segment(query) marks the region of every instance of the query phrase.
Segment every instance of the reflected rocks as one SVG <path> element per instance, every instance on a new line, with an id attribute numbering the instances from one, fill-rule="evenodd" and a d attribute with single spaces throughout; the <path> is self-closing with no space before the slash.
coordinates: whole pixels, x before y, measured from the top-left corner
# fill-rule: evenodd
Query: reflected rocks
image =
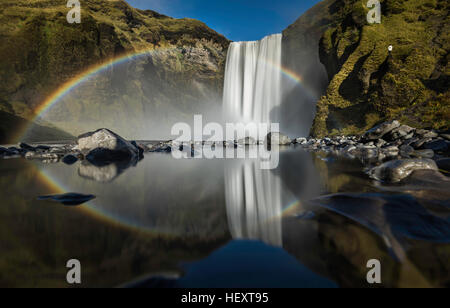
<path id="1" fill-rule="evenodd" d="M 113 181 L 126 170 L 131 167 L 135 167 L 138 162 L 137 160 L 123 161 L 110 163 L 106 163 L 102 161 L 92 161 L 88 160 L 82 161 L 79 167 L 78 172 L 79 176 L 91 180 L 98 182 L 105 183 L 109 183 Z"/>

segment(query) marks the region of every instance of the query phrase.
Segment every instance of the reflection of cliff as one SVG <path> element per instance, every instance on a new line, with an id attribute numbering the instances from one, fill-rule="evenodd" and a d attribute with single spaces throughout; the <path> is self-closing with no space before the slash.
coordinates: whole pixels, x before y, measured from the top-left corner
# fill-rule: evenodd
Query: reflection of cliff
<path id="1" fill-rule="evenodd" d="M 281 247 L 282 245 L 282 231 L 281 218 L 282 208 L 281 181 L 279 177 L 270 170 L 260 170 L 258 162 L 247 162 L 228 166 L 225 170 L 225 190 L 229 229 L 234 239 L 244 239 L 259 240 L 271 245 Z"/>

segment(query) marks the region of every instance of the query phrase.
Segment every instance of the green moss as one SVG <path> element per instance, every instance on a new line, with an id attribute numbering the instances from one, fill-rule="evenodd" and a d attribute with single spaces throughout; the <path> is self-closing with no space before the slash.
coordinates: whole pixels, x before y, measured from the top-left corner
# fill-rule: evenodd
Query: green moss
<path id="1" fill-rule="evenodd" d="M 432 0 L 428 1 L 414 0 L 382 0 L 383 15 L 381 24 L 369 25 L 365 22 L 361 23 L 361 7 L 367 12 L 364 6 L 365 1 L 355 0 L 335 1 L 337 9 L 334 13 L 335 24 L 323 34 L 321 45 L 321 59 L 328 71 L 330 79 L 326 97 L 321 99 L 317 108 L 317 117 L 312 130 L 313 135 L 321 136 L 333 133 L 362 132 L 376 122 L 391 119 L 398 119 L 405 123 L 413 123 L 419 127 L 433 127 L 439 130 L 448 127 L 450 118 L 445 118 L 448 108 L 448 86 L 449 70 L 447 57 L 450 47 L 448 36 L 450 29 L 448 13 L 449 9 L 448 1 Z M 390 55 L 387 49 L 389 45 L 393 45 L 393 51 Z M 416 117 L 411 108 L 423 117 Z"/>

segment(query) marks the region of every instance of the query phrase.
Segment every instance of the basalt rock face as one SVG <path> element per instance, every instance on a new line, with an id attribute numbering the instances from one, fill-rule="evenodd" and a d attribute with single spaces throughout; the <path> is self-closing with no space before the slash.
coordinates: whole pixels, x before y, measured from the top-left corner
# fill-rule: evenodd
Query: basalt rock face
<path id="1" fill-rule="evenodd" d="M 326 70 L 319 57 L 319 43 L 321 38 L 327 29 L 332 25 L 331 6 L 336 0 L 325 0 L 320 2 L 304 14 L 283 32 L 282 54 L 283 67 L 289 68 L 298 78 L 299 83 L 295 85 L 290 81 L 284 82 L 284 86 L 283 93 L 286 93 L 282 103 L 281 112 L 282 120 L 280 124 L 282 130 L 289 134 L 298 136 L 302 135 L 307 136 L 311 127 L 314 118 L 317 100 L 324 94 L 328 85 L 328 78 Z"/>
<path id="2" fill-rule="evenodd" d="M 397 120 L 404 124 L 419 128 L 448 129 L 450 125 L 449 60 L 450 41 L 448 37 L 450 30 L 449 14 L 450 4 L 445 0 L 381 0 L 382 16 L 381 24 L 368 24 L 366 16 L 369 11 L 366 0 L 339 0 L 328 6 L 331 24 L 322 37 L 319 48 L 320 60 L 325 66 L 328 74 L 329 84 L 326 93 L 318 102 L 317 113 L 312 130 L 312 135 L 322 137 L 326 135 L 349 134 L 360 134 L 376 124 L 389 120 Z M 387 51 L 390 45 L 394 46 L 392 52 Z"/>
<path id="3" fill-rule="evenodd" d="M 154 119 L 167 122 L 181 120 L 186 116 L 220 102 L 228 40 L 199 21 L 188 19 L 175 19 L 147 10 L 134 9 L 124 1 L 85 0 L 81 4 L 81 24 L 69 24 L 65 18 L 69 11 L 64 0 L 43 0 L 23 1 L 2 0 L 0 4 L 0 79 L 0 110 L 24 119 L 32 119 L 37 107 L 69 80 L 79 80 L 80 74 L 107 62 L 129 55 L 119 65 L 109 66 L 75 88 L 44 117 L 39 119 L 39 124 L 51 125 L 76 135 L 87 130 L 93 130 L 99 126 L 114 127 L 121 134 L 128 137 L 150 137 L 136 133 L 151 129 L 140 124 Z M 5 136 L 15 128 L 3 128 Z M 125 120 L 134 118 L 134 123 Z"/>

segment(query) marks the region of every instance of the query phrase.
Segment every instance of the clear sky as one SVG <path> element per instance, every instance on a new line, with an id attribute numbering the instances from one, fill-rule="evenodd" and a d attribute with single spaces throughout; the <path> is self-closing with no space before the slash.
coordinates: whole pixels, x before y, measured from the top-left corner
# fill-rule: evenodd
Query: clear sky
<path id="1" fill-rule="evenodd" d="M 131 6 L 143 9 L 150 9 L 169 16 L 177 18 L 183 18 L 187 17 L 200 20 L 204 22 L 210 27 L 233 41 L 239 41 L 258 40 L 265 36 L 270 34 L 279 33 L 291 24 L 307 10 L 321 0 L 126 0 Z"/>

